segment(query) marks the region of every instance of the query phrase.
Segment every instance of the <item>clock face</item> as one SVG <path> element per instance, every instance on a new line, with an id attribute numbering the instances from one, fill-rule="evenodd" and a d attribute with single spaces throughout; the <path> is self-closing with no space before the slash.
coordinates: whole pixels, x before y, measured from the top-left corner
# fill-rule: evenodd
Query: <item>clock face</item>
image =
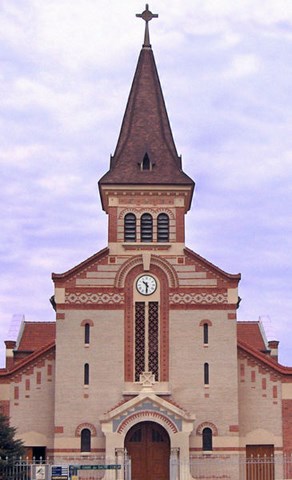
<path id="1" fill-rule="evenodd" d="M 154 293 L 157 287 L 157 285 L 156 281 L 152 276 L 148 275 L 144 275 L 140 277 L 139 277 L 136 283 L 136 287 L 139 293 L 143 295 L 150 295 Z"/>

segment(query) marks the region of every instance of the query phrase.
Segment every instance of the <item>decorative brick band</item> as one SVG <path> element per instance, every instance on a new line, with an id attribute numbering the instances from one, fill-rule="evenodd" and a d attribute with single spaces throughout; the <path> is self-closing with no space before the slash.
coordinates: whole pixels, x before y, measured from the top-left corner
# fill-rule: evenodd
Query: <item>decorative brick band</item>
<path id="1" fill-rule="evenodd" d="M 87 429 L 90 430 L 92 436 L 97 436 L 97 432 L 95 426 L 89 423 L 83 423 L 78 425 L 75 431 L 75 435 L 76 437 L 80 437 L 83 429 Z"/>
<path id="2" fill-rule="evenodd" d="M 202 321 L 201 319 L 199 326 L 204 326 L 206 323 L 208 326 L 212 326 L 212 322 L 211 321 L 207 319 L 203 319 Z"/>
<path id="3" fill-rule="evenodd" d="M 170 293 L 169 298 L 170 304 L 199 304 L 197 303 L 204 304 L 223 304 L 227 303 L 227 293 Z"/>
<path id="4" fill-rule="evenodd" d="M 91 326 L 92 327 L 94 326 L 94 322 L 90 319 L 86 319 L 82 321 L 80 325 L 83 326 L 85 326 L 87 324 Z"/>
<path id="5" fill-rule="evenodd" d="M 218 436 L 218 430 L 215 424 L 214 424 L 210 422 L 203 422 L 197 427 L 196 431 L 197 435 L 202 435 L 203 431 L 205 428 L 209 428 L 211 429 L 214 436 Z"/>
<path id="6" fill-rule="evenodd" d="M 66 294 L 65 299 L 65 303 L 82 304 L 124 304 L 124 293 L 107 293 L 101 292 L 97 293 L 83 292 L 76 292 L 74 293 L 70 293 Z"/>
<path id="7" fill-rule="evenodd" d="M 177 275 L 175 271 L 168 261 L 159 257 L 155 255 L 151 255 L 151 264 L 152 270 L 154 266 L 155 266 L 162 270 L 163 273 L 167 276 L 168 280 L 168 284 L 170 288 L 176 288 L 178 285 L 178 280 Z M 142 267 L 143 264 L 142 255 L 137 255 L 130 260 L 126 262 L 122 266 L 116 276 L 115 281 L 115 288 L 123 288 L 125 284 L 125 279 L 135 267 Z M 143 272 L 143 268 L 141 271 Z"/>
<path id="8" fill-rule="evenodd" d="M 128 213 L 134 213 L 139 220 L 144 213 L 148 213 L 149 212 L 149 208 L 141 207 L 136 207 L 132 208 L 128 207 L 120 211 L 118 218 L 120 220 L 124 219 L 125 215 Z M 151 214 L 154 219 L 158 219 L 157 218 L 160 213 L 166 213 L 169 217 L 170 219 L 174 220 L 175 218 L 174 211 L 169 208 L 157 208 L 156 206 L 155 210 L 151 209 Z"/>
<path id="9" fill-rule="evenodd" d="M 125 419 L 120 425 L 117 430 L 117 432 L 122 434 L 129 427 L 139 422 L 144 421 L 157 421 L 168 430 L 170 429 L 174 434 L 178 432 L 177 426 L 167 417 L 159 412 L 145 410 L 145 411 L 136 412 Z"/>

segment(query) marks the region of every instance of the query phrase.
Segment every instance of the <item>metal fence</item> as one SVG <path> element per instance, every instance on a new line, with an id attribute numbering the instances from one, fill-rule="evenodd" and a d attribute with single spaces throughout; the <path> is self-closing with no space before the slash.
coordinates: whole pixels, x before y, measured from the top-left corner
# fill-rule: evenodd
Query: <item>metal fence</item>
<path id="1" fill-rule="evenodd" d="M 278 455 L 267 457 L 246 457 L 242 455 L 203 455 L 191 457 L 189 461 L 182 461 L 178 458 L 171 458 L 170 463 L 170 476 L 169 480 L 292 480 L 292 455 Z M 110 480 L 131 480 L 131 462 L 129 457 L 125 455 L 120 464 L 122 468 L 102 469 L 81 469 L 80 465 L 94 466 L 106 464 L 116 464 L 117 459 L 107 459 L 99 457 L 81 457 L 67 457 L 49 458 L 37 460 L 20 459 L 14 462 L 5 462 L 0 463 L 0 480 L 32 480 L 37 478 L 36 473 L 39 466 L 46 466 L 46 475 L 45 480 L 51 479 L 52 466 L 57 465 L 69 465 L 77 467 L 69 471 L 79 480 L 100 480 L 103 478 Z"/>
<path id="2" fill-rule="evenodd" d="M 292 480 L 292 455 L 284 455 L 248 457 L 244 455 L 203 455 L 191 458 L 189 467 L 191 478 L 198 480 L 213 480 L 217 479 L 234 480 Z M 179 469 L 179 474 L 175 480 L 185 480 L 189 479 L 187 471 L 180 462 Z M 182 474 L 184 471 L 185 479 Z"/>

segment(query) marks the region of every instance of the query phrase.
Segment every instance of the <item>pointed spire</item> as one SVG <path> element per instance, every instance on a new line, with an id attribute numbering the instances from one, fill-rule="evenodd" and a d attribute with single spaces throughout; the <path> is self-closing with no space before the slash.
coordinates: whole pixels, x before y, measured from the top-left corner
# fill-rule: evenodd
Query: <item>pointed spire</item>
<path id="1" fill-rule="evenodd" d="M 145 9 L 142 13 L 143 14 L 136 14 L 136 17 L 142 18 L 145 22 L 145 28 L 144 41 L 143 48 L 151 48 L 150 39 L 148 22 L 152 20 L 152 18 L 158 18 L 158 14 L 153 14 L 149 9 L 149 7 L 147 3 Z"/>
<path id="2" fill-rule="evenodd" d="M 193 180 L 182 171 L 181 159 L 178 155 L 172 133 L 164 100 L 153 52 L 149 42 L 148 22 L 155 16 L 146 6 L 146 10 L 139 16 L 145 20 L 146 24 L 144 43 L 140 53 L 120 132 L 115 151 L 110 162 L 110 170 L 99 180 L 99 186 L 101 190 L 107 185 L 159 185 L 186 186 L 190 191 L 190 202 L 194 186 Z"/>

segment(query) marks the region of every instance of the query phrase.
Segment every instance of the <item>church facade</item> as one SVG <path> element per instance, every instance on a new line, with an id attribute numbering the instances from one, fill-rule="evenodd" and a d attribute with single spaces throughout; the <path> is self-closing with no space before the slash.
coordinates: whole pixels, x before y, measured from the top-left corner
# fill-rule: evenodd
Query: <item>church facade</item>
<path id="1" fill-rule="evenodd" d="M 271 457 L 292 453 L 292 369 L 278 364 L 278 341 L 267 342 L 260 321 L 237 322 L 237 311 L 240 301 L 238 290 L 241 275 L 227 273 L 200 256 L 185 245 L 185 216 L 191 207 L 195 182 L 183 171 L 173 138 L 149 36 L 148 25 L 153 15 L 147 7 L 141 16 L 146 22 L 145 35 L 114 155 L 111 157 L 109 171 L 98 181 L 103 210 L 108 216 L 108 246 L 65 273 L 53 274 L 55 322 L 22 322 L 17 342 L 7 339 L 6 344 L 6 367 L 0 371 L 0 407 L 17 429 L 18 436 L 24 440 L 29 457 L 52 457 L 57 464 L 65 458 L 98 458 L 121 462 L 126 451 L 131 458 L 133 479 L 168 479 L 170 475 L 170 458 L 185 466 L 192 459 L 209 457 L 233 458 L 256 455 Z"/>

